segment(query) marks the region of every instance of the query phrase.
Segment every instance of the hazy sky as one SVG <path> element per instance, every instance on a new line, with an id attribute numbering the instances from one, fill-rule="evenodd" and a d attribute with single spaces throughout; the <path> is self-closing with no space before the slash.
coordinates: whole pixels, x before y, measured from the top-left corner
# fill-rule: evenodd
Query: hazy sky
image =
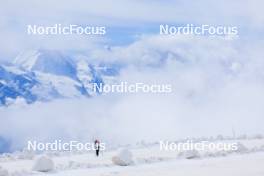
<path id="1" fill-rule="evenodd" d="M 263 39 L 264 16 L 262 8 L 264 2 L 260 0 L 231 0 L 218 1 L 202 0 L 198 2 L 179 0 L 166 0 L 168 1 L 156 0 L 152 1 L 148 0 L 125 0 L 105 1 L 103 0 L 84 2 L 80 0 L 70 0 L 66 2 L 49 0 L 41 1 L 30 0 L 24 1 L 13 0 L 5 1 L 2 0 L 0 10 L 0 58 L 9 60 L 23 50 L 34 48 L 38 48 L 82 50 L 108 44 L 125 44 L 130 43 L 136 40 L 138 36 L 145 35 L 150 33 L 159 34 L 159 24 L 164 23 L 177 25 L 191 23 L 199 25 L 201 24 L 220 25 L 231 25 L 239 27 L 240 38 Z M 28 36 L 26 32 L 28 24 L 49 25 L 58 23 L 61 24 L 100 25 L 107 26 L 107 35 L 103 37 L 72 36 L 68 37 L 62 36 L 47 36 L 43 37 L 37 36 Z"/>

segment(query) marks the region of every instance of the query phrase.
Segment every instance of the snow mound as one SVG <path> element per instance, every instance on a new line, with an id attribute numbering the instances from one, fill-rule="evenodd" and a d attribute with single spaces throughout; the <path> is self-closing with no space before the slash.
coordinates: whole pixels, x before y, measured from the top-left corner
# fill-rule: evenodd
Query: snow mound
<path id="1" fill-rule="evenodd" d="M 236 152 L 239 153 L 247 153 L 249 150 L 245 145 L 239 142 L 237 144 L 237 148 Z"/>
<path id="2" fill-rule="evenodd" d="M 9 174 L 7 170 L 2 168 L 0 165 L 0 176 L 9 176 Z"/>
<path id="3" fill-rule="evenodd" d="M 48 157 L 44 155 L 45 156 L 41 156 L 36 159 L 34 164 L 32 170 L 42 172 L 48 172 L 54 170 L 55 166 L 54 162 L 53 161 L 53 160 Z"/>
<path id="4" fill-rule="evenodd" d="M 21 151 L 23 152 L 17 152 L 13 154 L 15 154 L 17 159 L 23 159 L 28 160 L 26 159 L 32 160 L 33 159 L 35 155 L 33 151 L 25 150 Z"/>
<path id="5" fill-rule="evenodd" d="M 117 155 L 112 157 L 112 162 L 116 165 L 122 166 L 126 166 L 130 165 L 134 163 L 133 160 L 133 156 L 131 152 L 127 149 L 123 149 L 119 151 Z"/>
<path id="6" fill-rule="evenodd" d="M 196 150 L 187 150 L 180 152 L 178 155 L 178 157 L 188 159 L 200 158 L 200 153 Z"/>

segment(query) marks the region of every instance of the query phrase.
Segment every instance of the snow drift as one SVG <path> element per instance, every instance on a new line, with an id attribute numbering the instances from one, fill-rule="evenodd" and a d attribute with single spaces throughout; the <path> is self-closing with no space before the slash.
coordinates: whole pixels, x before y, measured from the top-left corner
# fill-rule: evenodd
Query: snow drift
<path id="1" fill-rule="evenodd" d="M 116 165 L 122 166 L 126 166 L 130 165 L 134 163 L 133 161 L 133 157 L 132 153 L 128 150 L 126 149 L 122 149 L 122 151 L 121 149 L 117 155 L 112 157 L 112 162 Z"/>
<path id="2" fill-rule="evenodd" d="M 196 150 L 185 150 L 187 151 L 183 151 L 178 154 L 178 157 L 188 159 L 200 158 L 200 153 Z"/>
<path id="3" fill-rule="evenodd" d="M 48 157 L 44 155 L 42 156 L 41 156 L 36 159 L 32 169 L 33 171 L 46 172 L 53 171 L 55 167 L 55 165 L 53 161 L 53 160 Z"/>
<path id="4" fill-rule="evenodd" d="M 8 171 L 4 169 L 0 166 L 0 176 L 9 176 L 9 175 Z"/>

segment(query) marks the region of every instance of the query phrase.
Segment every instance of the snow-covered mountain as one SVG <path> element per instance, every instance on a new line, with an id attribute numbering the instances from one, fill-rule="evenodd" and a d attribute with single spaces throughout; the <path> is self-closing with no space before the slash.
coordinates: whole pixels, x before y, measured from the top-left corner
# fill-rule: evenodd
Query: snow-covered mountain
<path id="1" fill-rule="evenodd" d="M 37 96 L 32 93 L 31 90 L 34 86 L 38 86 L 39 83 L 35 77 L 34 73 L 30 72 L 26 72 L 13 67 L 1 66 L 0 67 L 0 103 L 3 104 L 8 104 L 9 101 L 18 97 L 22 97 L 29 103 L 36 101 L 37 97 Z"/>
<path id="2" fill-rule="evenodd" d="M 58 51 L 52 50 L 33 50 L 24 52 L 18 55 L 11 64 L 0 65 L 0 105 L 6 105 L 11 104 L 19 98 L 24 100 L 27 103 L 32 103 L 36 101 L 49 101 L 58 98 L 70 98 L 86 96 L 87 97 L 93 96 L 98 93 L 93 91 L 93 83 L 107 83 L 115 81 L 115 77 L 119 72 L 119 67 L 102 63 L 94 64 L 89 63 L 86 56 L 69 56 Z"/>
<path id="3" fill-rule="evenodd" d="M 37 71 L 45 73 L 47 73 L 75 78 L 76 74 L 76 70 L 72 61 L 68 56 L 64 55 L 58 51 L 54 50 L 34 50 L 30 51 L 24 52 L 18 55 L 13 62 L 13 64 L 22 67 L 27 70 L 32 71 Z"/>

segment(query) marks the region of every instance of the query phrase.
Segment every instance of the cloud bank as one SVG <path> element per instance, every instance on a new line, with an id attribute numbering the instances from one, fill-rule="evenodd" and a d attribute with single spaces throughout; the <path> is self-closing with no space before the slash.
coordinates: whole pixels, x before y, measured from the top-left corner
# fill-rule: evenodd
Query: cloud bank
<path id="1" fill-rule="evenodd" d="M 129 82 L 160 83 L 172 84 L 173 92 L 169 94 L 109 94 L 88 99 L 70 100 L 60 100 L 47 103 L 38 103 L 31 105 L 15 106 L 0 109 L 1 122 L 0 135 L 10 138 L 13 142 L 12 147 L 16 148 L 25 145 L 25 141 L 34 139 L 48 141 L 54 139 L 66 139 L 91 140 L 98 137 L 112 144 L 121 143 L 131 143 L 142 140 L 155 141 L 162 139 L 178 139 L 183 137 L 206 136 L 221 134 L 231 136 L 233 128 L 238 135 L 243 134 L 250 134 L 263 133 L 263 117 L 264 111 L 262 107 L 264 100 L 264 81 L 262 53 L 261 44 L 249 45 L 227 38 L 213 37 L 185 36 L 167 37 L 155 36 L 145 36 L 130 45 L 121 47 L 114 47 L 109 50 L 94 50 L 90 54 L 91 62 L 100 60 L 111 63 L 120 63 L 126 65 L 117 79 Z"/>

